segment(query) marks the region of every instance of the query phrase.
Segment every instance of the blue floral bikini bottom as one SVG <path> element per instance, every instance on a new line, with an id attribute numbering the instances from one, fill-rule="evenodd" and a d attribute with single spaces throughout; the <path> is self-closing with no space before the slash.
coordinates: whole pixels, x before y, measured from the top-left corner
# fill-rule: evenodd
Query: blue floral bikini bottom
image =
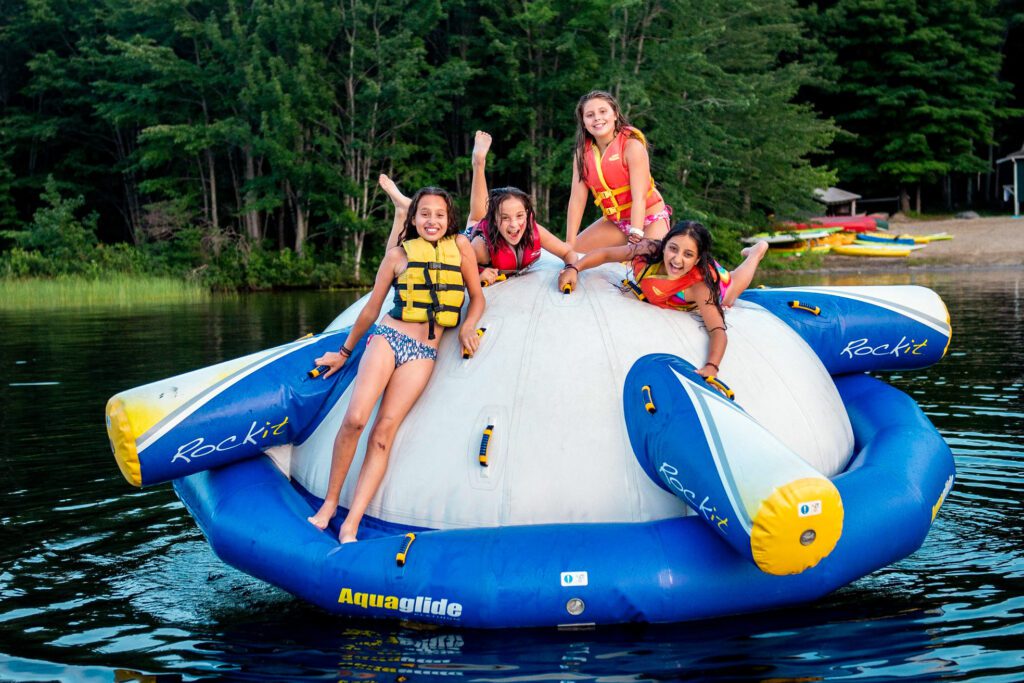
<path id="1" fill-rule="evenodd" d="M 395 365 L 396 369 L 407 362 L 420 359 L 427 359 L 432 361 L 436 360 L 437 350 L 410 337 L 387 325 L 379 324 L 371 328 L 367 343 L 375 335 L 379 335 L 386 340 L 392 349 L 395 357 Z"/>

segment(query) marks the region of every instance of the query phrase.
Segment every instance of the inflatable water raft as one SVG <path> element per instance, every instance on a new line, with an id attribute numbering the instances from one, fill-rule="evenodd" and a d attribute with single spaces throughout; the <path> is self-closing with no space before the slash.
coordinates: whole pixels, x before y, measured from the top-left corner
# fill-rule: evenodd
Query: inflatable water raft
<path id="1" fill-rule="evenodd" d="M 443 338 L 431 382 L 398 432 L 387 475 L 364 520 L 359 542 L 340 546 L 335 537 L 344 508 L 325 533 L 305 521 L 325 495 L 332 442 L 348 401 L 357 361 L 327 381 L 307 376 L 313 357 L 339 346 L 361 303 L 345 312 L 322 334 L 118 394 L 107 405 L 107 428 L 118 465 L 135 486 L 170 481 L 219 557 L 227 563 L 335 613 L 481 627 L 680 621 L 760 610 L 813 600 L 912 553 L 922 542 L 955 477 L 950 450 L 911 398 L 864 372 L 925 367 L 943 357 L 951 334 L 946 309 L 935 293 L 920 287 L 813 287 L 749 291 L 727 314 L 729 345 L 718 382 L 707 383 L 692 370 L 706 356 L 707 336 L 699 316 L 647 306 L 619 290 L 625 267 L 610 264 L 584 273 L 574 295 L 556 292 L 557 260 L 543 258 L 529 273 L 488 288 L 482 346 L 474 358 L 463 359 L 454 333 Z M 342 509 L 353 493 L 350 481 L 342 494 Z"/>

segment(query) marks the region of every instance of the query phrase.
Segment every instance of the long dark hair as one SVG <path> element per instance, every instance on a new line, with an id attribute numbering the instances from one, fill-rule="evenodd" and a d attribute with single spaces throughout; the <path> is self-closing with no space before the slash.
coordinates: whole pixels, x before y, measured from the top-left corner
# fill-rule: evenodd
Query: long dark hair
<path id="1" fill-rule="evenodd" d="M 578 102 L 575 113 L 577 124 L 575 151 L 577 169 L 580 180 L 585 180 L 585 168 L 584 157 L 587 140 L 596 145 L 596 140 L 586 129 L 583 119 L 583 110 L 586 103 L 593 99 L 601 99 L 607 102 L 616 116 L 615 129 L 616 136 L 625 127 L 633 127 L 624 115 L 615 97 L 607 91 L 595 90 L 584 95 Z"/>
<path id="2" fill-rule="evenodd" d="M 404 222 L 404 230 L 403 241 L 415 239 L 419 236 L 415 227 L 414 219 L 420 200 L 426 196 L 439 196 L 445 201 L 448 220 L 447 229 L 441 239 L 458 234 L 458 219 L 451 195 L 446 190 L 436 187 L 425 187 L 416 191 L 413 196 Z"/>
<path id="3" fill-rule="evenodd" d="M 517 188 L 510 186 L 492 189 L 489 193 L 486 213 L 484 219 L 486 223 L 486 236 L 488 244 L 494 248 L 502 242 L 508 243 L 498 229 L 500 205 L 508 199 L 519 199 L 524 205 L 526 212 L 526 228 L 523 236 L 517 245 L 509 245 L 518 255 L 534 248 L 534 234 L 535 214 L 533 204 L 528 194 Z"/>
<path id="4" fill-rule="evenodd" d="M 637 256 L 644 262 L 650 265 L 662 263 L 664 259 L 664 248 L 669 240 L 677 236 L 687 236 L 693 239 L 697 246 L 698 256 L 694 268 L 698 268 L 703 280 L 709 291 L 709 303 L 713 303 L 724 318 L 724 314 L 721 304 L 720 280 L 711 251 L 713 241 L 709 231 L 701 222 L 690 220 L 681 220 L 673 226 L 660 242 L 655 242 L 656 246 L 647 253 Z"/>

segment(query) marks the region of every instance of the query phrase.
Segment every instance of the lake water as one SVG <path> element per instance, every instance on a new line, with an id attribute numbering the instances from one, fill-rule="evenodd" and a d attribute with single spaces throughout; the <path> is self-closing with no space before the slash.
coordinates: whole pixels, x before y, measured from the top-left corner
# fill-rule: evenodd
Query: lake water
<path id="1" fill-rule="evenodd" d="M 111 456 L 102 423 L 105 399 L 120 390 L 282 343 L 324 327 L 354 296 L 346 293 L 270 294 L 218 299 L 208 304 L 0 315 L 0 680 L 190 680 L 207 677 L 271 680 L 431 681 L 443 678 L 467 681 L 826 680 L 948 680 L 1019 681 L 1024 679 L 1024 553 L 1021 515 L 1024 496 L 1024 343 L 1022 270 L 831 277 L 831 283 L 924 284 L 941 293 L 951 312 L 954 336 L 947 358 L 930 370 L 886 376 L 892 383 L 914 396 L 954 450 L 959 479 L 919 552 L 814 604 L 767 613 L 683 625 L 603 628 L 583 631 L 529 630 L 496 633 L 419 627 L 388 622 L 358 622 L 330 616 L 218 561 L 168 484 L 138 491 L 124 482 Z M 826 281 L 825 276 L 801 276 L 802 283 Z"/>

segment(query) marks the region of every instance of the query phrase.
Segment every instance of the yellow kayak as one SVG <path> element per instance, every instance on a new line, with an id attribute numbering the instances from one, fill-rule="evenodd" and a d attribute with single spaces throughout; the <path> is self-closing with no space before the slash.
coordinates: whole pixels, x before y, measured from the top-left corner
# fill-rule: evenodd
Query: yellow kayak
<path id="1" fill-rule="evenodd" d="M 868 244 L 833 245 L 831 253 L 840 255 L 855 256 L 886 257 L 904 257 L 908 256 L 912 250 L 912 247 L 902 245 Z"/>

